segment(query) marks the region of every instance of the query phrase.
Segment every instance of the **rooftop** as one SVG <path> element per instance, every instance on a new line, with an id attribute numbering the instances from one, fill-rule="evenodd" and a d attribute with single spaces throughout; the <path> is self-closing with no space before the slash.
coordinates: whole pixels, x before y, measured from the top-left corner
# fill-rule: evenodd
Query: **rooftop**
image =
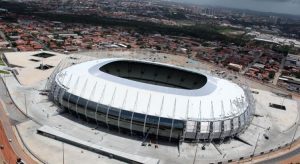
<path id="1" fill-rule="evenodd" d="M 102 104 L 117 108 L 121 107 L 125 110 L 157 116 L 176 119 L 203 120 L 211 120 L 228 119 L 237 116 L 244 112 L 248 105 L 244 91 L 240 86 L 229 81 L 205 75 L 207 79 L 207 81 L 203 87 L 196 89 L 189 90 L 180 88 L 174 88 L 158 85 L 143 83 L 132 80 L 119 77 L 100 71 L 99 70 L 102 66 L 112 62 L 125 59 L 101 59 L 78 64 L 65 69 L 56 76 L 56 80 L 62 87 L 66 88 L 68 92 L 94 102 L 99 102 L 99 95 L 104 98 L 101 101 Z M 141 69 L 138 69 L 135 77 L 139 77 Z M 159 77 L 160 76 L 164 75 L 164 72 L 160 71 Z M 181 77 L 180 73 L 174 76 Z M 172 66 L 164 64 L 164 66 L 172 67 Z M 152 62 L 142 61 L 151 64 Z M 179 69 L 183 68 L 175 67 Z"/>

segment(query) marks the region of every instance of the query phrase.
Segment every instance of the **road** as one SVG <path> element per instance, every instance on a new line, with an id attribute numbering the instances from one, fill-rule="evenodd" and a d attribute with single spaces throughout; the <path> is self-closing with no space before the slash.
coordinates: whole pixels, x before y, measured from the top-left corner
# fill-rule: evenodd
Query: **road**
<path id="1" fill-rule="evenodd" d="M 16 155 L 18 157 L 19 157 L 28 164 L 33 164 L 38 163 L 28 155 L 25 151 L 23 147 L 19 142 L 15 134 L 15 132 L 13 128 L 14 125 L 27 120 L 27 119 L 21 112 L 16 110 L 17 109 L 14 105 L 10 100 L 9 96 L 7 94 L 6 90 L 3 85 L 3 81 L 1 79 L 0 82 L 0 91 L 1 89 L 0 96 L 0 116 L 1 124 L 3 125 L 3 129 L 7 138 L 11 140 L 10 145 L 13 151 Z M 11 152 L 10 155 L 12 155 Z"/>
<path id="2" fill-rule="evenodd" d="M 5 111 L 2 103 L 0 103 L 0 116 L 1 122 L 3 126 L 3 129 L 7 138 L 11 140 L 10 145 L 17 156 L 21 158 L 24 161 L 29 164 L 33 164 L 38 162 L 34 161 L 28 154 L 27 155 L 23 148 L 20 144 L 18 140 L 12 127 L 13 126 L 8 118 L 8 117 Z M 10 155 L 12 155 L 11 152 Z"/>
<path id="3" fill-rule="evenodd" d="M 6 41 L 7 40 L 5 34 L 4 35 L 3 31 L 0 30 L 0 37 L 4 40 Z"/>
<path id="4" fill-rule="evenodd" d="M 34 40 L 35 41 L 41 45 L 42 45 L 44 50 L 50 51 L 50 50 L 47 45 L 46 45 L 33 35 L 32 35 L 30 31 L 27 30 L 26 32 L 31 36 Z"/>
<path id="5" fill-rule="evenodd" d="M 261 162 L 258 162 L 258 164 L 270 164 L 279 163 L 283 162 L 284 164 L 284 161 L 289 161 L 291 159 L 300 155 L 300 147 L 298 142 L 298 148 L 295 149 L 291 151 L 277 157 L 265 160 Z M 297 161 L 292 161 L 295 162 Z"/>
<path id="6" fill-rule="evenodd" d="M 6 41 L 9 42 L 9 46 L 12 47 L 12 45 L 10 41 L 8 40 L 3 32 L 3 31 L 0 30 L 0 37 Z"/>
<path id="7" fill-rule="evenodd" d="M 11 122 L 15 125 L 19 123 L 25 122 L 25 121 L 29 120 L 23 113 L 19 111 L 19 110 L 12 101 L 2 80 L 0 76 L 0 100 L 4 103 L 7 110 L 6 111 L 8 112 L 8 116 Z"/>
<path id="8" fill-rule="evenodd" d="M 0 124 L 0 144 L 3 148 L 2 150 L 1 148 L 0 155 L 0 160 L 1 158 L 8 163 L 15 163 L 17 162 L 17 158 L 18 158 L 16 154 L 14 152 L 9 142 L 9 140 L 6 136 L 5 131 L 3 127 L 1 121 Z M 0 161 L 1 163 L 1 159 Z"/>
<path id="9" fill-rule="evenodd" d="M 281 64 L 278 72 L 275 74 L 273 82 L 273 85 L 277 85 L 277 83 L 282 72 L 285 62 L 285 58 L 283 58 L 281 62 Z"/>

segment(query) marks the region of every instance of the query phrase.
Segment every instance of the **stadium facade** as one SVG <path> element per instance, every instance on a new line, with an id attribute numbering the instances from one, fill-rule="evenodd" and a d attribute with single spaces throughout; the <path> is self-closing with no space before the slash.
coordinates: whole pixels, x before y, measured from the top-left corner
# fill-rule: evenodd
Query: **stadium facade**
<path id="1" fill-rule="evenodd" d="M 49 83 L 49 98 L 57 104 L 71 113 L 89 120 L 94 120 L 97 124 L 126 133 L 133 135 L 153 136 L 170 140 L 199 141 L 207 141 L 223 139 L 237 135 L 244 130 L 250 124 L 254 110 L 251 95 L 249 91 L 232 82 L 171 65 L 138 60 L 122 59 L 117 59 L 116 58 L 95 60 L 73 65 L 57 72 Z"/>

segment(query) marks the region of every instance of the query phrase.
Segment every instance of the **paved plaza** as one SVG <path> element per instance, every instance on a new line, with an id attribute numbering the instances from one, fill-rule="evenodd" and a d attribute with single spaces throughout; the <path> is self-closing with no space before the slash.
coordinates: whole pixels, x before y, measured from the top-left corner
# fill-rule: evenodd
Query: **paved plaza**
<path id="1" fill-rule="evenodd" d="M 47 96 L 40 94 L 45 89 L 46 79 L 35 82 L 31 82 L 29 85 L 23 86 L 12 76 L 4 79 L 15 104 L 32 119 L 21 123 L 17 126 L 24 141 L 31 151 L 45 161 L 49 163 L 61 163 L 64 159 L 66 163 L 123 163 L 111 157 L 73 146 L 37 133 L 37 130 L 45 125 L 54 129 L 65 136 L 69 136 L 74 137 L 81 141 L 87 142 L 93 145 L 137 156 L 148 158 L 159 159 L 160 163 L 214 163 L 235 161 L 274 151 L 289 145 L 293 141 L 299 138 L 300 134 L 298 129 L 299 119 L 299 101 L 278 93 L 276 90 L 263 88 L 258 85 L 257 89 L 250 85 L 256 104 L 256 108 L 255 115 L 251 124 L 245 131 L 236 138 L 234 138 L 221 144 L 215 143 L 206 144 L 202 143 L 184 143 L 180 144 L 165 142 L 151 143 L 151 145 L 142 146 L 142 138 L 121 134 L 117 132 L 110 131 L 102 127 L 97 127 L 95 123 L 88 123 L 84 120 L 78 118 L 58 108 L 51 102 L 49 102 Z M 204 69 L 205 65 L 190 60 L 184 57 L 179 56 L 175 57 L 171 55 L 163 54 L 149 54 L 141 55 L 137 53 L 130 52 L 118 53 L 113 51 L 108 53 L 84 53 L 77 56 L 85 61 L 97 58 L 113 57 L 134 58 L 163 62 L 187 67 L 196 70 L 200 68 Z M 270 107 L 270 103 L 285 106 L 286 110 L 282 110 Z M 245 80 L 241 78 L 236 82 L 245 83 Z M 156 143 L 159 148 L 154 148 Z M 206 68 L 206 70 L 210 70 L 214 68 Z M 150 143 L 150 139 L 145 142 Z"/>

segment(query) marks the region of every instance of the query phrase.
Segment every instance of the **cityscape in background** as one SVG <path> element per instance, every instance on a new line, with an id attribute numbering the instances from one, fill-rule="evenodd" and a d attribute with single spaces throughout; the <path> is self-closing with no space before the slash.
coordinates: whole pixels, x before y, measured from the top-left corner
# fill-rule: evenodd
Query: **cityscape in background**
<path id="1" fill-rule="evenodd" d="M 103 82 L 104 89 L 97 88 L 98 82 L 88 85 L 93 79 L 80 83 L 80 78 L 72 68 L 78 66 L 78 69 L 90 67 L 85 62 L 95 60 L 101 64 L 107 58 L 120 58 L 165 63 L 162 67 L 170 65 L 183 67 L 198 72 L 205 71 L 210 76 L 228 80 L 232 86 L 237 85 L 237 90 L 232 92 L 237 94 L 240 86 L 243 92 L 242 96 L 228 102 L 232 111 L 235 104 L 240 111 L 246 105 L 255 106 L 256 110 L 248 107 L 240 117 L 244 118 L 245 127 L 249 126 L 249 131 L 243 129 L 241 118 L 238 118 L 238 133 L 245 134 L 251 133 L 252 137 L 240 137 L 233 134 L 235 121 L 230 122 L 232 137 L 239 142 L 236 147 L 247 155 L 236 156 L 225 151 L 229 149 L 230 143 L 222 147 L 224 138 L 217 142 L 213 142 L 215 130 L 208 130 L 209 136 L 204 142 L 214 143 L 206 147 L 207 152 L 214 150 L 218 157 L 214 159 L 210 156 L 198 155 L 198 146 L 190 144 L 175 149 L 165 146 L 160 152 L 176 152 L 174 156 L 169 157 L 155 152 L 157 144 L 154 150 L 143 150 L 135 156 L 130 156 L 135 153 L 129 150 L 130 159 L 125 158 L 126 154 L 111 156 L 119 143 L 107 142 L 102 146 L 106 149 L 111 146 L 110 155 L 103 157 L 104 163 L 117 163 L 121 161 L 127 163 L 146 163 L 152 161 L 167 163 L 174 162 L 178 153 L 178 163 L 184 162 L 185 158 L 180 155 L 181 151 L 187 157 L 193 156 L 193 160 L 186 163 L 209 163 L 210 159 L 214 163 L 239 161 L 272 152 L 295 142 L 298 135 L 298 109 L 300 89 L 300 15 L 293 11 L 289 14 L 267 10 L 266 12 L 240 8 L 224 6 L 202 5 L 194 2 L 184 3 L 174 1 L 144 0 L 0 0 L 0 71 L 1 79 L 0 86 L 1 92 L 0 99 L 3 99 L 3 108 L 9 104 L 14 104 L 23 111 L 14 118 L 17 123 L 20 117 L 25 120 L 34 120 L 42 122 L 43 126 L 29 123 L 22 128 L 37 128 L 37 133 L 57 132 L 47 126 L 52 125 L 64 129 L 64 125 L 71 125 L 69 115 L 63 117 L 69 120 L 62 123 L 55 122 L 56 116 L 71 110 L 70 101 L 71 94 L 77 95 L 73 107 L 77 115 L 80 107 L 84 109 L 83 115 L 89 120 L 88 110 L 96 90 L 99 97 L 99 103 L 106 101 L 105 97 L 112 96 L 107 105 L 107 114 L 103 117 L 108 127 L 110 112 L 113 107 L 116 88 L 108 91 L 105 87 L 111 85 Z M 157 81 L 158 68 L 137 65 L 132 68 L 123 65 L 115 66 L 119 77 L 123 69 L 127 71 L 128 79 L 148 83 L 149 79 L 138 79 L 130 75 L 133 68 L 141 73 L 141 77 L 149 71 L 155 72 L 150 83 L 156 85 L 172 86 L 167 82 L 171 78 L 169 74 L 166 81 Z M 179 146 L 187 138 L 192 138 L 188 134 L 189 125 L 196 138 L 202 126 L 200 122 L 191 122 L 192 117 L 188 118 L 191 111 L 187 111 L 182 133 L 178 132 Z M 152 133 L 150 128 L 146 130 L 148 124 L 147 115 L 144 117 L 142 138 L 137 139 L 143 144 L 154 141 L 158 142 L 160 118 L 156 132 L 152 132 L 155 137 L 149 141 L 148 133 Z M 89 134 L 102 135 L 105 130 L 94 132 L 99 126 L 96 117 L 97 127 L 91 131 L 86 130 L 88 125 L 82 127 L 81 137 Z M 175 87 L 191 89 L 184 84 L 193 77 L 177 74 L 181 81 Z M 286 115 L 279 112 L 270 112 L 269 108 L 274 107 L 283 110 L 291 106 L 292 110 Z M 214 124 L 206 125 L 211 129 L 215 126 L 219 126 L 224 136 L 225 123 L 221 121 L 218 125 Z M 221 101 L 220 114 L 225 119 L 226 102 Z M 175 138 L 174 122 L 171 121 L 170 141 Z M 126 106 L 128 92 L 123 88 L 125 97 L 119 108 Z M 18 162 L 31 161 L 31 157 L 23 156 L 17 158 Z M 120 121 L 123 116 L 120 109 L 117 125 L 120 133 Z M 31 140 L 26 142 L 35 150 L 37 146 Z M 130 130 L 132 135 L 134 112 L 132 112 Z M 260 145 L 258 140 L 261 136 L 268 141 Z M 162 110 L 167 98 L 163 97 L 160 101 Z M 214 116 L 214 107 L 212 98 L 210 115 Z M 187 109 L 195 107 L 189 104 L 193 100 L 187 99 Z M 67 135 L 74 135 L 79 129 L 69 131 Z M 103 71 L 109 74 L 115 72 L 113 68 Z M 21 130 L 23 134 L 30 136 L 32 132 Z M 116 139 L 112 132 L 106 132 L 112 139 Z M 94 106 L 96 113 L 102 104 Z M 135 141 L 125 141 L 137 147 Z M 87 158 L 89 162 L 94 160 L 91 154 Z M 148 101 L 148 110 L 152 100 L 151 95 Z M 90 90 L 89 96 L 85 96 L 85 90 Z M 250 127 L 262 128 L 258 135 L 258 130 Z M 201 148 L 203 152 L 207 144 L 203 144 Z M 44 156 L 41 152 L 32 156 Z M 226 89 L 219 90 L 221 96 Z M 137 91 L 136 102 L 141 91 Z M 268 138 L 280 134 L 273 140 Z M 272 122 L 283 123 L 275 126 Z M 92 137 L 86 144 L 94 141 Z M 222 80 L 214 85 L 223 84 Z M 245 147 L 237 146 L 242 142 Z M 36 163 L 45 163 L 43 159 Z M 77 75 L 77 82 L 72 82 Z M 261 152 L 256 152 L 257 145 Z M 195 152 L 187 151 L 195 148 Z M 58 159 L 51 163 L 59 163 Z M 142 160 L 143 155 L 149 156 Z M 196 80 L 193 85 L 199 85 Z M 214 123 L 220 120 L 215 118 Z M 199 116 L 201 112 L 201 99 Z M 78 105 L 83 100 L 84 104 Z M 119 147 L 125 148 L 125 144 Z M 191 99 L 196 97 L 192 94 Z M 272 131 L 274 125 L 276 130 Z M 66 100 L 65 95 L 69 96 Z"/>

